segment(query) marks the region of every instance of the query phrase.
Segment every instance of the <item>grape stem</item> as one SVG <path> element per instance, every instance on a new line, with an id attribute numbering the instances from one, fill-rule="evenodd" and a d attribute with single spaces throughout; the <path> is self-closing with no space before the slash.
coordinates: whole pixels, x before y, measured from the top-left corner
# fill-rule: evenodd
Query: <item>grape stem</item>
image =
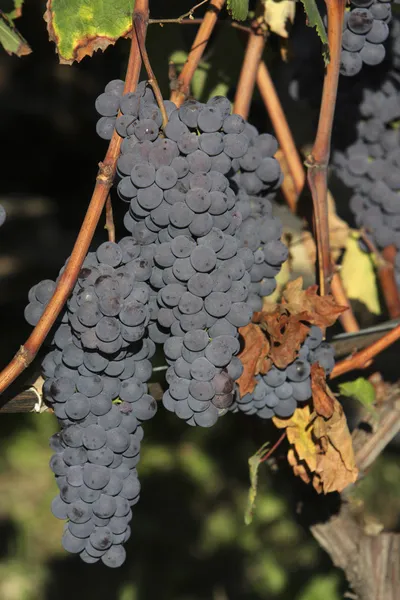
<path id="1" fill-rule="evenodd" d="M 197 4 L 193 7 L 187 12 L 183 14 L 179 17 L 172 19 L 149 19 L 147 24 L 160 24 L 160 25 L 173 23 L 177 24 L 181 24 L 185 21 L 192 23 L 195 19 L 193 18 L 193 14 L 197 9 L 209 1 L 207 0 L 203 0 Z"/>
<path id="2" fill-rule="evenodd" d="M 323 88 L 318 127 L 313 149 L 306 162 L 308 169 L 308 182 L 313 200 L 315 235 L 317 245 L 318 269 L 320 292 L 322 296 L 329 292 L 329 288 L 332 275 L 332 266 L 330 252 L 327 192 L 327 171 L 329 160 L 332 129 L 337 93 L 340 63 L 342 32 L 346 0 L 325 0 L 328 20 L 328 38 L 330 54 L 330 61 L 326 69 Z"/>
<path id="3" fill-rule="evenodd" d="M 284 195 L 291 211 L 295 213 L 297 200 L 304 187 L 305 181 L 305 172 L 301 158 L 297 149 L 288 123 L 271 77 L 267 66 L 264 61 L 261 61 L 257 72 L 257 85 L 268 113 L 281 149 L 288 166 L 289 171 L 293 182 L 296 195 Z"/>
<path id="4" fill-rule="evenodd" d="M 261 56 L 265 46 L 265 37 L 257 34 L 256 21 L 250 33 L 237 90 L 234 107 L 234 111 L 240 114 L 247 119 L 254 87 L 256 81 L 265 106 L 268 113 L 281 148 L 279 159 L 287 181 L 288 174 L 291 182 L 282 189 L 291 212 L 295 212 L 297 199 L 303 189 L 305 181 L 305 171 L 284 112 L 268 69 Z M 351 309 L 339 275 L 335 273 L 332 280 L 332 292 L 338 304 L 349 306 L 348 310 L 339 317 L 345 332 L 354 332 L 359 330 L 359 326 Z"/>
<path id="5" fill-rule="evenodd" d="M 162 116 L 162 127 L 164 128 L 168 122 L 168 118 L 159 84 L 150 63 L 145 43 L 146 32 L 147 26 L 147 22 L 143 20 L 141 16 L 137 15 L 134 20 L 134 27 L 140 51 L 141 57 L 147 73 L 148 81 L 152 88 L 159 108 Z"/>
<path id="6" fill-rule="evenodd" d="M 189 94 L 190 86 L 191 81 L 205 50 L 210 37 L 217 22 L 218 16 L 225 3 L 225 0 L 210 0 L 209 6 L 198 31 L 184 66 L 176 82 L 177 88 L 171 92 L 171 99 L 178 107 L 182 104 Z"/>
<path id="7" fill-rule="evenodd" d="M 393 244 L 384 248 L 382 252 L 382 256 L 383 260 L 381 265 L 378 266 L 378 276 L 383 295 L 385 299 L 385 303 L 389 314 L 392 319 L 396 318 L 400 316 L 400 302 L 399 291 L 396 283 L 394 265 L 394 259 L 397 253 L 397 249 Z"/>
<path id="8" fill-rule="evenodd" d="M 364 230 L 360 230 L 360 237 L 367 247 L 370 253 L 374 255 L 381 290 L 384 297 L 385 303 L 390 317 L 394 319 L 400 316 L 400 302 L 399 291 L 396 284 L 394 266 L 394 260 L 397 253 L 396 247 L 393 244 L 385 247 L 381 254 L 373 242 Z"/>
<path id="9" fill-rule="evenodd" d="M 251 96 L 254 90 L 254 75 L 261 96 L 272 123 L 274 130 L 283 153 L 280 157 L 280 162 L 285 161 L 286 165 L 282 165 L 283 169 L 291 179 L 290 185 L 282 185 L 282 190 L 290 210 L 295 213 L 297 199 L 303 189 L 305 181 L 305 173 L 301 159 L 296 147 L 291 131 L 267 66 L 262 59 L 262 53 L 264 49 L 266 40 L 261 40 L 254 27 L 248 30 L 249 38 L 246 53 L 250 52 L 247 66 L 251 69 L 251 78 L 253 82 L 250 95 L 247 88 L 246 77 L 248 70 L 243 64 L 242 71 L 244 80 L 241 90 L 239 86 L 236 96 L 234 110 L 247 118 L 250 106 Z M 251 52 L 257 54 L 261 49 L 261 56 L 256 70 L 256 64 L 251 58 Z M 248 104 L 247 111 L 244 106 L 244 102 Z"/>
<path id="10" fill-rule="evenodd" d="M 267 461 L 275 451 L 281 444 L 286 437 L 286 430 L 285 430 L 274 445 L 272 447 L 262 458 L 259 462 L 261 463 Z"/>
<path id="11" fill-rule="evenodd" d="M 254 91 L 257 75 L 261 61 L 266 41 L 266 35 L 261 29 L 257 20 L 253 20 L 252 29 L 249 35 L 240 73 L 235 96 L 233 109 L 234 113 L 240 114 L 245 119 L 247 119 L 250 111 L 251 101 Z"/>
<path id="12" fill-rule="evenodd" d="M 87 253 L 110 191 L 114 179 L 116 168 L 116 163 L 120 153 L 122 139 L 114 130 L 104 161 L 99 163 L 99 169 L 94 190 L 83 222 L 64 272 L 60 278 L 54 293 L 38 323 L 25 343 L 10 362 L 0 374 L 0 394 L 4 391 L 32 362 L 61 311 L 74 286 L 83 262 Z M 124 93 L 132 92 L 136 87 L 139 78 L 141 65 L 141 57 L 136 34 L 133 33 L 127 70 Z M 145 24 L 148 17 L 148 0 L 136 0 L 133 21 L 139 20 Z"/>
<path id="13" fill-rule="evenodd" d="M 111 196 L 109 193 L 106 202 L 105 210 L 106 214 L 106 223 L 105 227 L 108 233 L 108 240 L 111 242 L 115 242 L 115 226 L 113 216 L 113 210 L 112 205 Z"/>

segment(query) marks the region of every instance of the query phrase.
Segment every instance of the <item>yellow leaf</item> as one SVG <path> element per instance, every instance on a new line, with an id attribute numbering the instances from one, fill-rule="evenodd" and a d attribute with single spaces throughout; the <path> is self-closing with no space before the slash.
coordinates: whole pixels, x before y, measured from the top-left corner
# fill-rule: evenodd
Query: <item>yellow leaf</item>
<path id="1" fill-rule="evenodd" d="M 358 240 L 351 236 L 348 239 L 340 273 L 348 298 L 362 302 L 372 314 L 380 315 L 381 313 L 377 287 L 376 277 L 372 261 L 370 255 L 362 251 L 359 247 Z"/>
<path id="2" fill-rule="evenodd" d="M 317 463 L 317 449 L 312 436 L 312 427 L 310 427 L 310 409 L 307 404 L 303 407 L 296 409 L 292 417 L 288 419 L 280 419 L 277 417 L 273 417 L 274 424 L 279 428 L 286 428 L 288 442 L 294 446 L 299 459 L 304 461 L 311 471 L 315 471 Z"/>
<path id="3" fill-rule="evenodd" d="M 263 0 L 264 8 L 264 19 L 272 32 L 282 37 L 287 38 L 291 26 L 294 20 L 295 12 L 295 0 Z"/>
<path id="4" fill-rule="evenodd" d="M 308 405 L 297 409 L 291 418 L 285 419 L 273 418 L 274 424 L 279 428 L 286 428 L 288 441 L 291 445 L 288 454 L 288 462 L 292 467 L 295 475 L 301 477 L 307 484 L 310 480 L 318 493 L 340 492 L 348 485 L 356 480 L 358 475 L 354 454 L 351 437 L 343 410 L 339 402 L 333 398 L 333 410 L 329 419 L 311 413 Z"/>

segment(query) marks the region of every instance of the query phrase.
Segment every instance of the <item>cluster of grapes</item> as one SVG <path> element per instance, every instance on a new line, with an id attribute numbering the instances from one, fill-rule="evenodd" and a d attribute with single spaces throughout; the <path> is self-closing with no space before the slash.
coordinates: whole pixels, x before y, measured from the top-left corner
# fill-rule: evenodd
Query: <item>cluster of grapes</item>
<path id="1" fill-rule="evenodd" d="M 298 354 L 298 358 L 284 369 L 280 369 L 274 366 L 264 376 L 256 375 L 257 383 L 253 392 L 245 394 L 241 399 L 238 395 L 230 410 L 234 412 L 241 411 L 248 415 L 254 414 L 263 419 L 268 419 L 274 416 L 282 418 L 291 417 L 298 405 L 310 399 L 312 395 L 310 373 L 312 364 L 318 362 L 324 369 L 326 375 L 330 374 L 334 366 L 334 350 L 331 345 L 322 341 L 322 332 L 317 326 L 311 326 L 309 333 Z"/>
<path id="2" fill-rule="evenodd" d="M 345 12 L 344 28 L 342 40 L 342 47 L 340 71 L 342 75 L 349 76 L 357 75 L 361 70 L 363 65 L 376 66 L 384 60 L 386 53 L 383 43 L 387 40 L 389 33 L 388 23 L 390 22 L 392 14 L 390 0 L 350 0 L 350 10 Z"/>
<path id="3" fill-rule="evenodd" d="M 84 562 L 93 563 L 101 559 L 106 566 L 119 567 L 125 559 L 124 543 L 130 536 L 131 507 L 138 502 L 140 487 L 136 467 L 140 458 L 140 443 L 144 434 L 140 423 L 151 418 L 156 413 L 157 403 L 147 392 L 147 383 L 152 373 L 151 358 L 155 351 L 155 345 L 147 336 L 147 325 L 150 319 L 148 307 L 149 289 L 144 280 L 149 278 L 151 270 L 146 269 L 147 261 L 141 256 L 141 248 L 128 236 L 118 244 L 105 242 L 93 253 L 89 253 L 80 272 L 77 283 L 52 339 L 52 349 L 43 360 L 42 370 L 45 381 L 43 389 L 44 397 L 53 409 L 61 427 L 61 433 L 52 437 L 50 444 L 55 453 L 50 462 L 60 492 L 52 502 L 52 512 L 58 519 L 68 519 L 62 539 L 63 546 L 68 552 L 79 553 Z M 47 279 L 30 289 L 25 315 L 30 324 L 36 325 L 57 284 Z"/>
<path id="4" fill-rule="evenodd" d="M 249 324 L 253 311 L 261 308 L 260 289 L 269 293 L 275 286 L 274 276 L 287 256 L 287 249 L 280 241 L 281 228 L 267 227 L 263 233 L 257 225 L 256 244 L 239 234 L 243 214 L 250 213 L 251 201 L 249 194 L 270 194 L 280 185 L 282 175 L 279 164 L 273 156 L 277 149 L 276 139 L 269 134 L 261 135 L 238 115 L 232 114 L 230 102 L 224 97 L 214 97 L 206 104 L 193 101 L 186 102 L 178 110 L 172 102 L 165 103 L 169 119 L 161 137 L 162 116 L 151 90 L 142 82 L 134 93 L 122 95 L 123 81 L 110 82 L 95 103 L 101 116 L 97 129 L 104 137 L 103 126 L 108 130 L 108 119 L 115 119 L 114 126 L 124 139 L 117 169 L 119 175 L 118 196 L 130 204 L 123 223 L 139 244 L 154 247 L 154 262 L 150 283 L 157 296 L 152 299 L 152 316 L 157 316 L 150 333 L 155 342 L 164 342 L 164 352 L 170 367 L 167 372 L 168 391 L 164 393 L 163 405 L 192 425 L 211 426 L 233 401 L 234 382 L 241 374 L 241 363 L 235 356 L 239 350 L 238 328 Z"/>
<path id="5" fill-rule="evenodd" d="M 358 139 L 343 152 L 335 151 L 333 158 L 335 171 L 338 176 L 354 193 L 350 201 L 350 207 L 353 213 L 357 227 L 365 228 L 374 244 L 380 249 L 393 244 L 400 250 L 400 204 L 399 200 L 400 182 L 399 170 L 400 162 L 400 137 L 397 125 L 400 114 L 400 82 L 393 73 L 392 76 L 384 81 L 378 91 L 364 90 L 363 99 L 359 106 L 362 117 L 357 126 Z M 396 275 L 400 285 L 400 271 Z M 397 271 L 400 266 L 398 258 L 396 263 Z"/>
<path id="6" fill-rule="evenodd" d="M 282 229 L 279 220 L 272 217 L 270 200 L 283 179 L 278 163 L 273 156 L 278 146 L 274 137 L 267 134 L 261 135 L 238 115 L 232 114 L 230 102 L 224 97 L 213 97 L 206 105 L 191 100 L 178 109 L 172 102 L 164 102 L 169 122 L 162 128 L 162 114 L 146 81 L 139 84 L 135 92 L 123 95 L 124 83 L 114 79 L 95 102 L 101 116 L 96 127 L 101 138 L 110 139 L 115 129 L 124 140 L 117 164 L 119 198 L 130 205 L 123 222 L 131 234 L 117 243 L 105 242 L 86 257 L 74 289 L 52 339 L 52 348 L 43 361 L 44 397 L 53 408 L 63 430 L 50 441 L 55 454 L 50 462 L 61 491 L 51 506 L 56 517 L 68 520 L 62 541 L 66 550 L 79 553 L 85 562 L 101 560 L 108 566 L 119 566 L 126 556 L 122 543 L 128 538 L 131 508 L 138 500 L 140 487 L 136 472 L 143 433 L 140 423 L 156 414 L 156 402 L 146 391 L 156 344 L 164 344 L 169 388 L 162 397 L 164 406 L 191 425 L 209 427 L 233 404 L 243 366 L 237 355 L 240 349 L 239 328 L 249 324 L 253 311 L 261 309 L 261 296 L 273 292 L 276 276 L 289 251 L 280 240 Z M 56 283 L 46 279 L 31 289 L 25 316 L 30 325 L 36 325 L 54 291 Z"/>

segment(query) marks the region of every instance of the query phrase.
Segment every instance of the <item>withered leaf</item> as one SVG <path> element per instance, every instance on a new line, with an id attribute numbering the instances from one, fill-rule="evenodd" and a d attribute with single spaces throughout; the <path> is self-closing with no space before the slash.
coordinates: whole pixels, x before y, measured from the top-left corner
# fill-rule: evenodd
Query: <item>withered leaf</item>
<path id="1" fill-rule="evenodd" d="M 270 346 L 266 337 L 258 325 L 251 323 L 246 326 L 238 329 L 244 341 L 244 345 L 243 349 L 238 356 L 244 367 L 243 373 L 237 381 L 241 397 L 253 391 L 257 382 L 254 376 L 260 373 L 265 373 L 270 367 L 270 363 L 267 358 Z"/>
<path id="2" fill-rule="evenodd" d="M 282 419 L 274 418 L 273 421 L 278 428 L 286 428 L 288 440 L 292 446 L 288 453 L 288 460 L 296 475 L 300 476 L 306 482 L 310 481 L 308 469 L 312 475 L 312 483 L 318 493 L 340 492 L 348 485 L 357 479 L 358 473 L 355 461 L 351 437 L 343 410 L 339 402 L 333 398 L 333 413 L 328 419 L 311 413 L 308 407 L 298 408 L 290 419 Z"/>
<path id="3" fill-rule="evenodd" d="M 335 398 L 330 391 L 326 383 L 325 373 L 323 368 L 318 363 L 314 363 L 311 367 L 311 385 L 313 402 L 314 408 L 317 414 L 327 419 L 329 419 L 333 414 Z"/>
<path id="4" fill-rule="evenodd" d="M 323 328 L 333 325 L 336 320 L 341 313 L 347 310 L 348 306 L 338 306 L 332 295 L 320 296 L 317 295 L 317 286 L 312 286 L 305 290 L 302 289 L 303 281 L 301 277 L 289 283 L 286 287 L 283 293 L 283 297 L 287 304 L 286 308 L 292 314 L 303 314 L 303 319 L 313 324 Z"/>
<path id="5" fill-rule="evenodd" d="M 294 449 L 290 448 L 288 452 L 288 461 L 290 466 L 292 466 L 295 476 L 299 476 L 307 485 L 311 480 L 309 471 L 304 464 L 298 458 Z"/>
<path id="6" fill-rule="evenodd" d="M 261 326 L 267 332 L 270 343 L 270 347 L 269 356 L 274 364 L 279 368 L 284 368 L 296 359 L 300 348 L 307 336 L 309 329 L 298 316 L 290 314 L 284 311 L 282 312 L 278 307 L 276 311 L 272 313 L 263 313 L 262 322 Z"/>

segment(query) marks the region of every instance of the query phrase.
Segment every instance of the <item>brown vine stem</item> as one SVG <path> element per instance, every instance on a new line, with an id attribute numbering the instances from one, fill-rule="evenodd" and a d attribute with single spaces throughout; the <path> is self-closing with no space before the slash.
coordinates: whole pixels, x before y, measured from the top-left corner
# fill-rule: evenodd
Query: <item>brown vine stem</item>
<path id="1" fill-rule="evenodd" d="M 157 79 L 151 66 L 146 47 L 145 42 L 147 23 L 142 19 L 134 19 L 134 26 L 140 50 L 141 57 L 147 73 L 148 81 L 152 88 L 159 108 L 162 115 L 162 127 L 164 128 L 168 121 L 168 117 L 159 85 Z"/>
<path id="2" fill-rule="evenodd" d="M 390 245 L 382 250 L 383 264 L 378 269 L 378 275 L 380 282 L 380 286 L 385 299 L 386 306 L 389 314 L 392 319 L 396 318 L 400 316 L 400 302 L 399 291 L 395 280 L 394 259 L 397 253 L 397 249 L 394 245 Z"/>
<path id="3" fill-rule="evenodd" d="M 261 61 L 257 73 L 257 84 L 265 106 L 270 118 L 281 149 L 283 151 L 294 185 L 298 197 L 303 189 L 305 181 L 305 172 L 301 158 L 298 152 L 288 123 L 267 66 L 264 61 Z M 292 195 L 286 198 L 292 213 L 296 210 L 296 199 Z"/>
<path id="4" fill-rule="evenodd" d="M 33 360 L 59 314 L 73 288 L 92 239 L 111 188 L 115 174 L 116 164 L 119 155 L 122 138 L 114 130 L 104 161 L 99 164 L 99 169 L 93 194 L 80 230 L 66 267 L 59 281 L 55 291 L 41 318 L 26 342 L 0 374 L 0 393 L 2 393 Z M 133 33 L 126 78 L 124 92 L 129 92 L 135 89 L 140 73 L 141 59 L 136 36 Z M 134 22 L 139 21 L 146 23 L 148 16 L 148 0 L 136 0 L 135 9 L 133 15 Z"/>
<path id="5" fill-rule="evenodd" d="M 327 191 L 327 170 L 330 153 L 330 144 L 337 93 L 339 73 L 343 23 L 346 0 L 325 0 L 328 19 L 328 37 L 330 53 L 330 61 L 326 69 L 324 81 L 318 127 L 316 137 L 312 151 L 307 160 L 308 174 L 308 181 L 313 201 L 318 258 L 320 294 L 325 295 L 329 290 L 329 286 L 332 273 L 332 268 L 330 254 Z"/>
<path id="6" fill-rule="evenodd" d="M 108 235 L 108 240 L 111 242 L 115 242 L 115 226 L 113 216 L 113 210 L 112 205 L 111 196 L 109 193 L 106 201 L 106 205 L 105 209 L 106 213 L 106 223 L 105 228 L 107 229 Z"/>
<path id="7" fill-rule="evenodd" d="M 225 3 L 225 0 L 210 0 L 208 9 L 200 26 L 187 59 L 177 81 L 177 89 L 172 92 L 171 99 L 177 106 L 181 105 L 188 95 L 191 81 L 204 52 L 213 30 L 217 22 L 218 16 Z"/>
<path id="8" fill-rule="evenodd" d="M 356 369 L 361 369 L 367 366 L 367 363 L 372 359 L 395 342 L 400 339 L 400 325 L 398 325 L 375 342 L 366 348 L 348 358 L 338 362 L 335 366 L 330 376 L 331 379 L 342 375 L 343 374 Z"/>
<path id="9" fill-rule="evenodd" d="M 389 314 L 392 319 L 396 318 L 400 316 L 400 302 L 399 291 L 396 284 L 394 266 L 394 262 L 397 251 L 396 247 L 392 245 L 385 247 L 381 253 L 366 232 L 361 230 L 361 238 L 370 252 L 375 258 L 377 273 L 380 284 L 380 289 L 384 298 L 387 309 Z"/>
<path id="10" fill-rule="evenodd" d="M 249 35 L 238 83 L 234 101 L 233 111 L 247 120 L 249 114 L 251 101 L 254 91 L 257 75 L 265 46 L 266 38 L 265 34 L 259 29 L 257 21 L 254 21 L 252 30 Z"/>

